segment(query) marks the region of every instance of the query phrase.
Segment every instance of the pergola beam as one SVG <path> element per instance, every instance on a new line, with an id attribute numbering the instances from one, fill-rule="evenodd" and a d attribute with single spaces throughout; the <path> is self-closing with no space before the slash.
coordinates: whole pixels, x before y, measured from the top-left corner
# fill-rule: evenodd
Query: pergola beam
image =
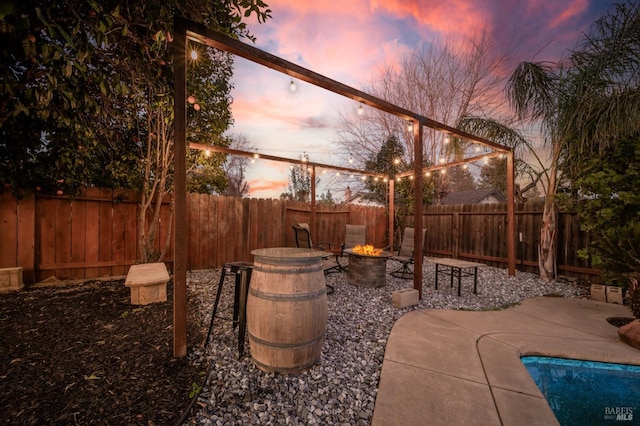
<path id="1" fill-rule="evenodd" d="M 332 169 L 338 171 L 368 176 L 383 179 L 390 177 L 383 174 L 364 171 L 362 170 L 326 164 L 305 160 L 293 159 L 260 153 L 257 158 L 280 162 L 288 162 L 294 164 L 313 166 L 321 168 Z M 233 155 L 255 158 L 256 152 L 252 152 L 223 147 L 206 145 L 192 142 L 189 145 L 191 149 L 206 150 Z"/>
<path id="2" fill-rule="evenodd" d="M 500 152 L 493 152 L 477 156 L 466 158 L 462 160 L 450 162 L 442 164 L 423 167 L 420 174 L 423 174 L 427 172 L 444 169 L 461 165 L 467 164 L 473 162 L 491 158 L 498 157 L 505 155 L 504 153 Z M 399 173 L 394 177 L 401 178 L 409 176 L 414 176 L 416 172 L 414 169 L 414 171 L 410 171 Z"/>

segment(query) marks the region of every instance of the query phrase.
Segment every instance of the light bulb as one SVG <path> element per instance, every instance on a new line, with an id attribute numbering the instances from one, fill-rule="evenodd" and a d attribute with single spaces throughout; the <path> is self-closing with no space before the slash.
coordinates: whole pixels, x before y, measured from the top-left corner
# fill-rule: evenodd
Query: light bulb
<path id="1" fill-rule="evenodd" d="M 205 155 L 206 157 L 210 157 L 211 153 L 212 152 L 208 149 L 206 150 L 205 151 Z"/>
<path id="2" fill-rule="evenodd" d="M 445 135 L 444 144 L 448 144 L 450 141 L 450 137 L 447 133 L 446 137 Z"/>
<path id="3" fill-rule="evenodd" d="M 358 108 L 357 113 L 359 115 L 363 115 L 364 113 L 364 111 L 362 103 L 361 103 Z"/>
<path id="4" fill-rule="evenodd" d="M 290 90 L 291 92 L 295 92 L 297 89 L 297 87 L 293 80 L 291 80 L 290 85 Z"/>
<path id="5" fill-rule="evenodd" d="M 198 54 L 196 50 L 195 49 L 191 51 L 190 56 L 192 60 L 197 60 L 198 58 Z"/>

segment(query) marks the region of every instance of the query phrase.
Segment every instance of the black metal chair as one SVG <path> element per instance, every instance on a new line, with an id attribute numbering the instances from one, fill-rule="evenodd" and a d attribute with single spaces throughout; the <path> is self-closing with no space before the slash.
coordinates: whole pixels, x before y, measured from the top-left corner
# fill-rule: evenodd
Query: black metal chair
<path id="1" fill-rule="evenodd" d="M 408 279 L 412 278 L 414 273 L 410 266 L 414 264 L 414 241 L 415 232 L 414 228 L 405 227 L 403 234 L 403 237 L 400 248 L 396 254 L 388 259 L 402 263 L 399 268 L 391 272 L 392 276 L 403 279 Z M 423 229 L 422 241 L 424 246 L 426 234 L 426 230 Z"/>

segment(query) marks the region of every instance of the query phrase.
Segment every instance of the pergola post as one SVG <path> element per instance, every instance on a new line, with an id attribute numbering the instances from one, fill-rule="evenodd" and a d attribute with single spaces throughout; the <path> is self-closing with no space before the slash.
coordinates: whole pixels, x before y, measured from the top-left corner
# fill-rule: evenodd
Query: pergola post
<path id="1" fill-rule="evenodd" d="M 394 247 L 394 242 L 395 224 L 394 222 L 395 218 L 395 207 L 394 203 L 395 193 L 395 183 L 393 178 L 391 175 L 388 182 L 388 203 L 389 213 L 388 222 L 389 230 L 388 245 L 392 251 Z"/>
<path id="2" fill-rule="evenodd" d="M 312 165 L 310 175 L 310 188 L 311 192 L 310 197 L 310 210 L 311 208 L 310 217 L 310 227 L 312 235 L 317 235 L 316 224 L 316 186 L 315 182 L 316 170 L 315 165 Z"/>
<path id="3" fill-rule="evenodd" d="M 512 276 L 515 275 L 516 265 L 516 246 L 515 205 L 515 188 L 514 181 L 515 177 L 514 166 L 514 152 L 511 150 L 507 152 L 507 239 L 508 261 L 508 274 Z"/>
<path id="4" fill-rule="evenodd" d="M 174 124 L 175 128 L 174 145 L 174 213 L 176 218 L 174 226 L 174 277 L 173 300 L 173 328 L 174 342 L 173 351 L 174 357 L 182 357 L 187 355 L 187 310 L 186 287 L 186 274 L 188 258 L 187 247 L 187 222 L 183 219 L 187 217 L 186 206 L 186 69 L 186 44 L 187 38 L 186 29 L 181 20 L 174 20 L 174 56 L 175 60 L 174 69 Z"/>
<path id="5" fill-rule="evenodd" d="M 419 300 L 422 300 L 423 266 L 423 243 L 424 241 L 422 237 L 423 225 L 423 151 L 422 143 L 423 131 L 422 122 L 416 120 L 413 124 L 414 150 L 414 276 L 414 289 L 418 290 Z"/>

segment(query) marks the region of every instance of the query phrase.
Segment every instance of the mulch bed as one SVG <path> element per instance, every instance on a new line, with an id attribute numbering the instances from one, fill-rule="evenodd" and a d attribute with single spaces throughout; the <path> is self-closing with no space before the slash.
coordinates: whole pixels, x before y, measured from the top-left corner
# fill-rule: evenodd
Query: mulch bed
<path id="1" fill-rule="evenodd" d="M 112 281 L 95 281 L 73 286 L 28 289 L 17 293 L 0 295 L 0 424 L 25 425 L 60 424 L 150 425 L 175 423 L 188 408 L 194 388 L 202 382 L 207 367 L 185 358 L 173 359 L 172 300 L 172 282 L 167 287 L 168 302 L 137 306 L 130 304 L 130 292 L 122 280 Z M 190 346 L 202 346 L 206 329 L 189 317 L 188 341 Z"/>

